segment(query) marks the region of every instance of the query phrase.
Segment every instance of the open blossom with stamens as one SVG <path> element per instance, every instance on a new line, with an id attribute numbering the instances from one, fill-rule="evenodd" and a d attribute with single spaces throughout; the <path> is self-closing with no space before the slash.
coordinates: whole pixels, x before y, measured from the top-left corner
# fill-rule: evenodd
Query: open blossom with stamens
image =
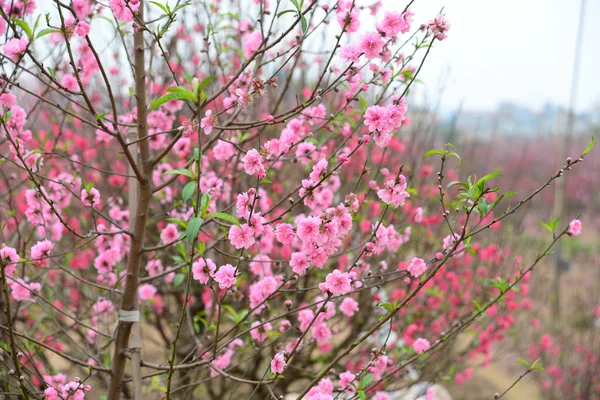
<path id="1" fill-rule="evenodd" d="M 215 273 L 214 280 L 219 283 L 219 288 L 223 289 L 227 289 L 231 287 L 236 285 L 236 268 L 229 264 L 225 264 L 219 268 L 219 270 Z"/>
<path id="2" fill-rule="evenodd" d="M 384 45 L 383 41 L 380 34 L 376 32 L 370 32 L 363 35 L 360 39 L 359 48 L 362 53 L 364 53 L 367 58 L 371 59 L 379 57 Z"/>
<path id="3" fill-rule="evenodd" d="M 101 200 L 99 191 L 95 188 L 91 188 L 90 190 L 84 189 L 81 192 L 81 200 L 84 205 L 97 209 L 99 209 L 101 205 Z"/>
<path id="4" fill-rule="evenodd" d="M 412 21 L 412 17 L 414 14 L 410 11 L 408 11 L 403 14 L 396 12 L 390 12 L 386 11 L 384 14 L 384 17 L 380 24 L 378 24 L 378 31 L 385 33 L 386 37 L 393 37 L 397 36 L 399 32 L 406 33 L 410 30 L 410 26 Z"/>
<path id="5" fill-rule="evenodd" d="M 252 101 L 252 96 L 249 92 L 245 92 L 245 91 L 239 88 L 235 90 L 235 94 L 239 97 L 237 99 L 237 103 L 239 107 L 244 107 L 251 103 Z"/>
<path id="6" fill-rule="evenodd" d="M 16 263 L 19 262 L 20 258 L 16 250 L 16 249 L 6 246 L 1 248 L 0 249 L 0 264 L 5 265 L 5 272 L 7 276 L 12 277 L 14 274 L 16 267 Z"/>
<path id="7" fill-rule="evenodd" d="M 255 175 L 263 179 L 266 175 L 266 171 L 263 163 L 263 159 L 259 152 L 255 149 L 250 149 L 242 159 L 243 164 L 245 172 L 250 175 Z"/>
<path id="8" fill-rule="evenodd" d="M 211 259 L 202 257 L 193 263 L 192 268 L 193 278 L 199 281 L 200 283 L 205 284 L 209 281 L 209 279 L 213 277 L 216 270 L 216 265 Z"/>
<path id="9" fill-rule="evenodd" d="M 285 357 L 283 353 L 279 351 L 274 357 L 271 362 L 270 367 L 271 365 L 271 370 L 273 373 L 280 374 L 284 371 L 287 365 L 285 361 Z"/>
<path id="10" fill-rule="evenodd" d="M 446 32 L 450 29 L 450 24 L 443 14 L 439 14 L 434 20 L 428 22 L 427 26 L 430 31 L 435 37 L 437 39 L 441 41 L 447 38 Z"/>
<path id="11" fill-rule="evenodd" d="M 401 174 L 397 180 L 388 180 L 385 185 L 383 189 L 380 189 L 377 193 L 380 199 L 386 203 L 392 205 L 397 208 L 404 205 L 406 199 L 410 197 L 409 193 L 406 191 L 407 187 L 406 178 Z"/>
<path id="12" fill-rule="evenodd" d="M 254 231 L 248 224 L 244 224 L 239 227 L 236 225 L 231 226 L 228 237 L 232 245 L 234 245 L 238 249 L 244 248 L 247 249 L 255 244 Z"/>
<path id="13" fill-rule="evenodd" d="M 327 275 L 325 283 L 319 283 L 319 289 L 325 292 L 329 291 L 331 293 L 336 296 L 346 294 L 352 290 L 351 279 L 348 273 L 343 272 L 336 270 L 331 273 Z"/>
<path id="14" fill-rule="evenodd" d="M 31 258 L 33 259 L 36 266 L 45 266 L 48 262 L 47 258 L 50 254 L 51 251 L 55 245 L 50 241 L 46 239 L 38 242 L 31 249 Z"/>
<path id="15" fill-rule="evenodd" d="M 208 109 L 205 113 L 205 118 L 204 116 L 201 120 L 201 128 L 203 128 L 206 135 L 209 135 L 212 131 L 213 127 L 217 124 L 218 121 L 216 115 L 213 115 L 213 110 Z"/>

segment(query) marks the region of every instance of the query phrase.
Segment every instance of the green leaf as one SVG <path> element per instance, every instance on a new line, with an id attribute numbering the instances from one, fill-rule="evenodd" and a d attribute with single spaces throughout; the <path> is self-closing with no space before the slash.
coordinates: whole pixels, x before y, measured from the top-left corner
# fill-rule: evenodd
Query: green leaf
<path id="1" fill-rule="evenodd" d="M 421 157 L 424 158 L 428 157 L 432 155 L 437 155 L 444 156 L 445 154 L 444 150 L 432 149 L 428 151 Z"/>
<path id="2" fill-rule="evenodd" d="M 43 29 L 37 33 L 36 38 L 37 39 L 38 39 L 44 36 L 54 33 L 61 33 L 61 31 L 57 29 L 51 28 L 45 28 L 47 29 Z"/>
<path id="3" fill-rule="evenodd" d="M 595 143 L 595 139 L 593 135 L 590 141 L 582 154 L 582 156 L 584 156 L 588 154 L 592 149 L 593 148 Z"/>
<path id="4" fill-rule="evenodd" d="M 184 203 L 188 201 L 193 195 L 195 191 L 196 187 L 196 182 L 189 182 L 184 188 L 182 192 L 182 198 Z"/>
<path id="5" fill-rule="evenodd" d="M 170 222 L 176 223 L 177 224 L 184 228 L 188 227 L 187 226 L 186 222 L 179 219 L 173 218 L 167 218 L 166 220 Z"/>
<path id="6" fill-rule="evenodd" d="M 380 306 L 384 308 L 389 312 L 391 313 L 392 312 L 394 308 L 392 304 L 385 302 L 380 302 L 376 305 L 379 306 Z"/>
<path id="7" fill-rule="evenodd" d="M 362 379 L 359 385 L 359 388 L 362 388 L 369 384 L 373 379 L 375 375 L 373 374 L 366 374 Z"/>
<path id="8" fill-rule="evenodd" d="M 303 15 L 301 19 L 301 25 L 303 34 L 305 34 L 307 32 L 308 28 L 308 22 L 305 16 Z"/>
<path id="9" fill-rule="evenodd" d="M 170 14 L 169 13 L 166 7 L 163 5 L 155 1 L 151 1 L 149 2 L 157 6 L 163 10 L 166 14 Z"/>
<path id="10" fill-rule="evenodd" d="M 217 218 L 231 223 L 238 226 L 239 227 L 241 226 L 238 220 L 234 217 L 232 215 L 220 212 L 215 212 L 206 215 L 205 218 Z"/>
<path id="11" fill-rule="evenodd" d="M 102 113 L 95 116 L 96 121 L 97 120 L 99 120 L 105 117 L 106 114 L 104 113 Z"/>
<path id="12" fill-rule="evenodd" d="M 210 83 L 216 79 L 216 76 L 209 76 L 202 81 L 195 90 L 196 96 L 198 92 L 202 92 Z"/>
<path id="13" fill-rule="evenodd" d="M 32 39 L 32 33 L 31 29 L 27 23 L 27 22 L 24 21 L 19 19 L 13 19 L 13 22 L 17 25 L 23 29 L 23 30 L 27 35 L 30 40 Z"/>
<path id="14" fill-rule="evenodd" d="M 451 156 L 457 158 L 458 162 L 455 168 L 456 168 L 460 167 L 461 163 L 461 159 L 459 155 L 455 152 L 451 152 L 446 155 Z"/>
<path id="15" fill-rule="evenodd" d="M 483 310 L 481 306 L 476 300 L 472 300 L 472 303 L 475 304 L 475 305 L 480 313 Z"/>
<path id="16" fill-rule="evenodd" d="M 166 171 L 161 175 L 184 175 L 192 179 L 196 179 L 195 178 L 194 174 L 190 171 L 186 169 L 175 169 Z"/>
<path id="17" fill-rule="evenodd" d="M 285 10 L 287 11 L 283 11 L 277 14 L 277 18 L 279 18 L 283 15 L 287 14 L 288 13 L 294 13 L 298 11 L 294 10 Z"/>
<path id="18" fill-rule="evenodd" d="M 525 360 L 521 359 L 516 362 L 524 365 L 529 369 L 530 367 L 530 363 Z"/>
<path id="19" fill-rule="evenodd" d="M 201 214 L 203 216 L 205 216 L 207 208 L 208 208 L 210 201 L 210 200 L 212 196 L 206 193 L 202 195 L 201 200 L 201 206 L 200 204 Z"/>
<path id="20" fill-rule="evenodd" d="M 457 181 L 452 181 L 454 182 L 450 182 L 447 186 L 446 189 L 450 189 L 452 187 L 456 185 L 460 186 L 466 190 L 468 190 L 468 186 L 466 183 Z"/>
<path id="21" fill-rule="evenodd" d="M 476 185 L 480 185 L 493 178 L 501 176 L 501 174 L 497 173 L 493 173 L 486 175 L 478 180 L 476 183 Z"/>
<path id="22" fill-rule="evenodd" d="M 169 93 L 153 101 L 150 106 L 150 111 L 154 110 L 159 107 L 163 104 L 171 101 L 184 100 L 186 99 L 195 102 L 195 99 L 192 93 L 188 91 L 189 92 L 179 92 Z"/>
<path id="23" fill-rule="evenodd" d="M 49 67 L 47 67 L 48 72 L 52 78 L 56 79 L 55 74 L 55 72 L 53 68 Z"/>
<path id="24" fill-rule="evenodd" d="M 188 243 L 192 243 L 197 237 L 201 226 L 203 221 L 203 219 L 202 218 L 194 217 L 188 222 L 186 232 Z"/>
<path id="25" fill-rule="evenodd" d="M 544 371 L 544 367 L 540 364 L 541 359 L 538 359 L 534 361 L 532 365 L 531 363 L 530 369 L 533 370 L 537 370 Z"/>
<path id="26" fill-rule="evenodd" d="M 290 0 L 291 3 L 295 6 L 298 11 L 301 11 L 300 7 L 297 1 L 298 0 Z"/>
<path id="27" fill-rule="evenodd" d="M 185 278 L 185 275 L 181 273 L 177 273 L 173 281 L 173 286 L 176 287 L 180 286 L 183 282 Z"/>
<path id="28" fill-rule="evenodd" d="M 359 389 L 358 394 L 360 398 L 360 400 L 366 400 L 366 395 L 364 391 Z"/>

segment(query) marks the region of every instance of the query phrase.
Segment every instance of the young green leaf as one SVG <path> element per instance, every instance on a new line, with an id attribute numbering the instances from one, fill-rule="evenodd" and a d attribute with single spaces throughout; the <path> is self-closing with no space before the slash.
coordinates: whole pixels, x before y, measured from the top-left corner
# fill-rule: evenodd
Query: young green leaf
<path id="1" fill-rule="evenodd" d="M 205 218 L 217 218 L 231 223 L 238 226 L 238 227 L 241 226 L 238 220 L 234 217 L 232 215 L 220 212 L 215 212 L 206 215 Z"/>
<path id="2" fill-rule="evenodd" d="M 188 243 L 192 243 L 197 237 L 201 226 L 203 221 L 202 218 L 195 217 L 190 220 L 187 225 L 186 234 L 188 242 Z"/>
<path id="3" fill-rule="evenodd" d="M 195 191 L 196 187 L 196 182 L 189 182 L 184 188 L 182 192 L 182 198 L 184 203 L 188 201 L 193 195 Z"/>
<path id="4" fill-rule="evenodd" d="M 184 100 L 190 100 L 193 102 L 196 100 L 191 92 L 173 92 L 165 95 L 153 101 L 150 105 L 150 111 L 155 110 L 163 104 L 171 101 Z"/>
<path id="5" fill-rule="evenodd" d="M 595 139 L 593 135 L 590 141 L 582 154 L 582 156 L 584 156 L 588 154 L 592 149 L 593 148 L 595 143 Z"/>
<path id="6" fill-rule="evenodd" d="M 444 150 L 432 149 L 431 149 L 424 154 L 422 158 L 426 158 L 432 155 L 437 155 L 444 156 L 445 154 Z"/>
<path id="7" fill-rule="evenodd" d="M 169 170 L 164 172 L 162 175 L 184 175 L 192 179 L 196 179 L 195 178 L 194 174 L 190 171 L 185 169 L 172 169 L 174 170 Z"/>

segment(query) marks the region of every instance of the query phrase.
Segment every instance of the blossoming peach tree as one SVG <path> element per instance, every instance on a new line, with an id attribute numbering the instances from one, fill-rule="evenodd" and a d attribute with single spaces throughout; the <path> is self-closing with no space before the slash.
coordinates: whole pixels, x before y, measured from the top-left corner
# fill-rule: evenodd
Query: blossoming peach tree
<path id="1" fill-rule="evenodd" d="M 491 347 L 513 323 L 513 312 L 528 309 L 525 289 L 531 272 L 560 237 L 579 234 L 582 224 L 577 220 L 565 227 L 551 220 L 548 247 L 532 260 L 519 259 L 485 241 L 485 234 L 582 161 L 592 145 L 518 202 L 492 184 L 496 174 L 459 180 L 460 157 L 449 143 L 406 165 L 403 126 L 410 124 L 407 97 L 430 52 L 446 38 L 450 25 L 442 14 L 418 26 L 409 6 L 352 0 L 193 0 L 110 0 L 106 2 L 83 0 L 0 0 L 2 47 L 0 162 L 0 257 L 2 292 L 0 303 L 0 392 L 10 398 L 36 399 L 131 398 L 209 398 L 386 399 L 391 391 L 421 383 L 428 399 L 436 396 L 430 384 L 472 374 L 460 364 L 466 356 L 481 354 L 489 358 Z M 455 339 L 464 331 L 476 332 L 468 346 L 457 349 Z M 515 266 L 501 275 L 499 265 Z"/>

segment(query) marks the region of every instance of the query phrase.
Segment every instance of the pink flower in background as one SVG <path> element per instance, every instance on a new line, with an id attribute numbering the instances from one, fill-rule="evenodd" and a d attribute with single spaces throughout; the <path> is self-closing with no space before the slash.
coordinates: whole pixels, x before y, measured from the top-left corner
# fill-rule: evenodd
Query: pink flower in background
<path id="1" fill-rule="evenodd" d="M 414 351 L 419 354 L 422 353 L 430 348 L 430 343 L 427 339 L 421 338 L 419 338 L 414 341 L 413 346 Z"/>
<path id="2" fill-rule="evenodd" d="M 341 28 L 345 28 L 346 32 L 350 33 L 357 32 L 360 25 L 360 19 L 359 13 L 355 10 L 350 11 L 349 9 L 345 10 L 343 7 L 339 7 L 339 11 L 337 13 L 337 20 Z"/>
<path id="3" fill-rule="evenodd" d="M 272 330 L 272 326 L 269 322 L 264 323 L 258 322 L 260 321 L 256 321 L 251 324 L 250 336 L 259 344 L 267 339 L 267 332 Z"/>
<path id="4" fill-rule="evenodd" d="M 362 52 L 357 44 L 348 44 L 343 46 L 342 46 L 340 50 L 340 57 L 344 60 L 348 62 L 352 62 L 355 63 L 359 62 L 359 58 Z"/>
<path id="5" fill-rule="evenodd" d="M 165 227 L 161 233 L 160 238 L 161 236 L 161 241 L 165 244 L 174 242 L 175 241 L 179 238 L 179 234 L 176 223 L 170 223 Z"/>
<path id="6" fill-rule="evenodd" d="M 66 75 L 62 78 L 61 83 L 61 85 L 67 89 L 73 92 L 77 92 L 79 88 L 78 83 L 75 77 L 71 75 Z"/>
<path id="7" fill-rule="evenodd" d="M 213 277 L 216 270 L 216 265 L 211 259 L 202 257 L 193 263 L 192 268 L 193 278 L 197 280 L 202 284 L 206 284 L 212 276 Z"/>
<path id="8" fill-rule="evenodd" d="M 157 288 L 150 284 L 144 284 L 139 286 L 138 290 L 138 294 L 141 301 L 146 301 L 152 299 L 157 292 Z"/>
<path id="9" fill-rule="evenodd" d="M 263 40 L 262 34 L 261 34 L 260 30 L 257 30 L 244 36 L 243 45 L 243 53 L 246 58 L 250 58 L 259 48 Z"/>
<path id="10" fill-rule="evenodd" d="M 212 131 L 215 124 L 216 126 L 217 120 L 217 119 L 216 115 L 211 115 L 213 114 L 213 110 L 208 109 L 205 113 L 205 118 L 204 116 L 201 120 L 201 128 L 203 128 L 206 135 L 209 135 Z"/>
<path id="11" fill-rule="evenodd" d="M 226 265 L 221 266 L 214 276 L 214 280 L 219 283 L 219 287 L 222 289 L 227 289 L 231 287 L 236 285 L 236 279 L 235 275 L 236 271 L 236 268 L 229 264 L 224 264 Z"/>
<path id="12" fill-rule="evenodd" d="M 573 219 L 569 224 L 569 228 L 567 232 L 570 236 L 577 236 L 581 234 L 582 229 L 582 225 L 581 221 L 577 219 Z"/>
<path id="13" fill-rule="evenodd" d="M 340 306 L 340 309 L 343 314 L 348 317 L 352 317 L 355 313 L 359 311 L 359 307 L 357 302 L 353 299 L 349 297 L 346 297 L 342 302 Z"/>
<path id="14" fill-rule="evenodd" d="M 46 258 L 50 255 L 51 250 L 53 249 L 54 245 L 53 243 L 46 239 L 38 242 L 31 249 L 31 258 L 33 259 L 36 266 L 44 266 L 48 263 Z"/>
<path id="15" fill-rule="evenodd" d="M 23 301 L 36 302 L 31 293 L 38 293 L 41 289 L 41 284 L 34 282 L 30 283 L 30 284 L 19 278 L 13 281 L 12 280 L 7 283 L 11 290 L 11 294 L 14 300 L 19 301 Z"/>
<path id="16" fill-rule="evenodd" d="M 140 4 L 138 0 L 110 0 L 109 5 L 115 17 L 119 20 L 123 22 L 131 22 L 133 19 L 133 15 L 132 11 L 136 13 L 139 8 L 139 4 Z"/>
<path id="17" fill-rule="evenodd" d="M 345 371 L 339 375 L 339 385 L 341 388 L 345 388 L 351 384 L 356 378 L 356 375 L 352 373 L 349 371 Z"/>
<path id="18" fill-rule="evenodd" d="M 379 57 L 384 45 L 383 41 L 380 34 L 375 32 L 371 32 L 365 34 L 360 38 L 359 49 L 367 58 L 371 59 Z"/>
<path id="19" fill-rule="evenodd" d="M 417 278 L 421 276 L 426 270 L 427 269 L 427 265 L 425 261 L 423 259 L 414 257 L 416 258 L 413 258 L 410 264 L 407 269 L 407 271 L 411 274 L 413 278 Z"/>
<path id="20" fill-rule="evenodd" d="M 29 41 L 27 38 L 24 37 L 19 39 L 15 38 L 8 41 L 3 47 L 3 52 L 8 56 L 14 59 L 16 58 L 16 56 L 24 52 L 27 48 Z"/>
<path id="21" fill-rule="evenodd" d="M 271 362 L 270 367 L 271 365 L 271 370 L 273 373 L 280 374 L 284 371 L 287 365 L 286 363 L 284 354 L 282 352 L 278 352 L 274 357 Z"/>
<path id="22" fill-rule="evenodd" d="M 90 31 L 90 25 L 83 21 L 81 21 L 76 25 L 75 29 L 75 33 L 79 36 L 82 37 L 88 35 Z"/>
<path id="23" fill-rule="evenodd" d="M 385 183 L 385 187 L 377 192 L 380 199 L 384 202 L 392 205 L 397 208 L 404 205 L 406 199 L 410 197 L 409 193 L 407 191 L 407 187 L 406 178 L 401 174 L 396 182 L 396 180 L 389 180 Z"/>
<path id="24" fill-rule="evenodd" d="M 12 277 L 14 274 L 16 267 L 16 263 L 20 261 L 20 257 L 15 249 L 7 246 L 0 248 L 0 263 L 6 266 L 5 268 L 5 272 L 7 276 Z"/>

